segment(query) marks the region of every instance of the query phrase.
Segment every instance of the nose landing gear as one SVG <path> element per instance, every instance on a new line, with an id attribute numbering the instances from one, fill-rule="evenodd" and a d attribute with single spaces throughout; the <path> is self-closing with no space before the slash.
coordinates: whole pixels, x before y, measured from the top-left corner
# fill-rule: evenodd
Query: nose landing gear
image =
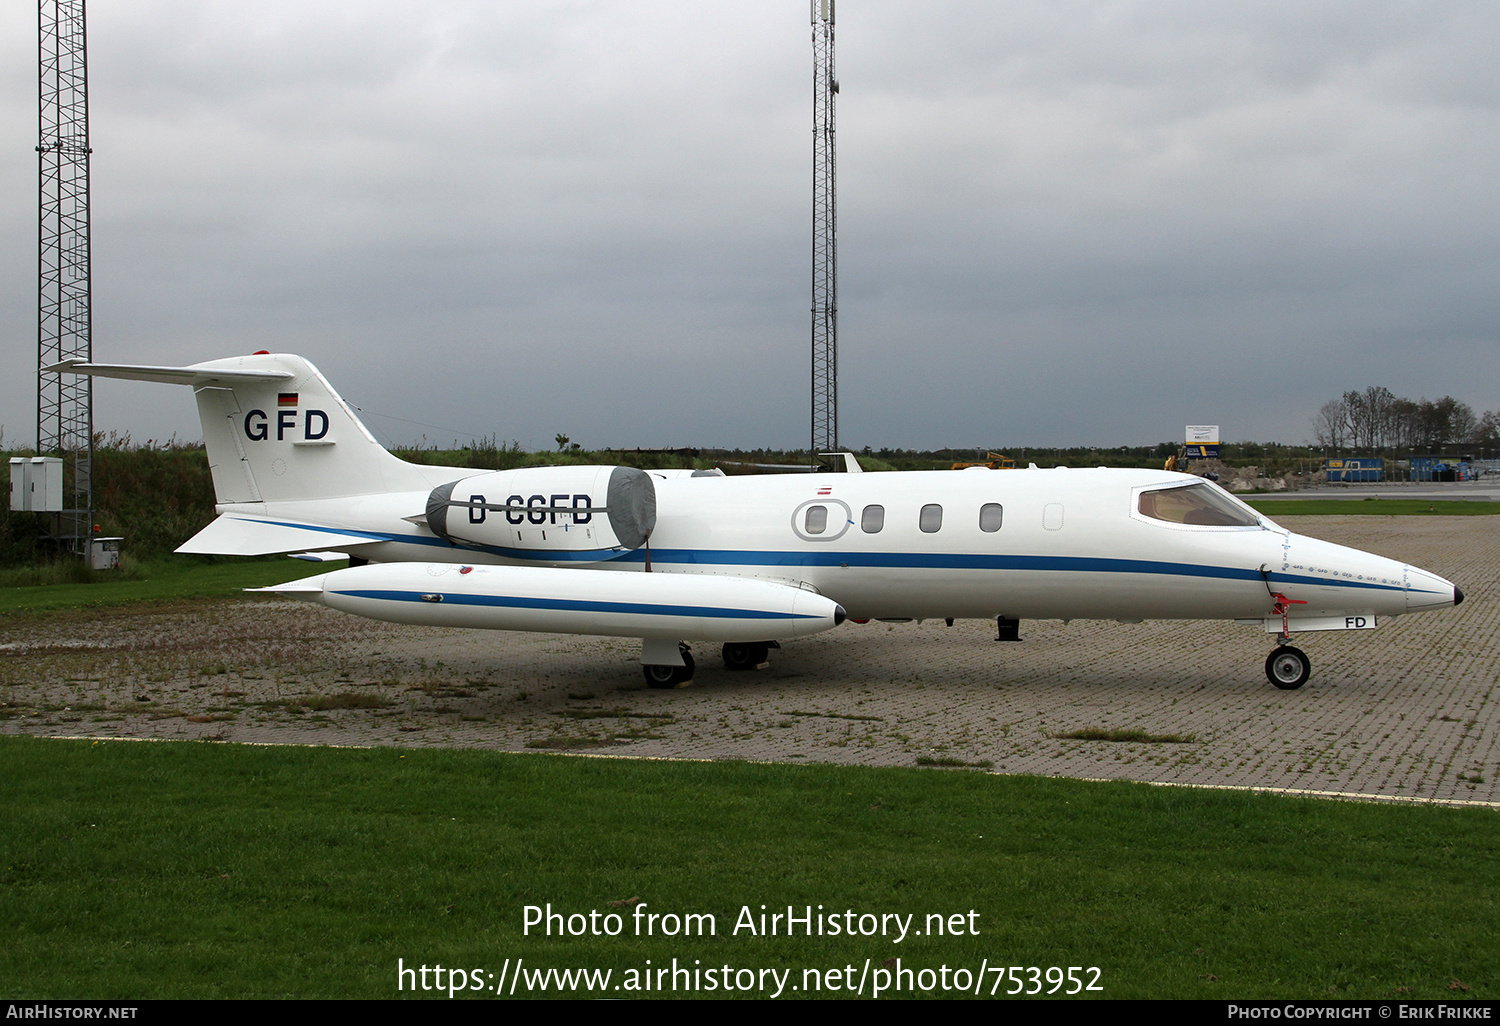
<path id="1" fill-rule="evenodd" d="M 1265 672 L 1268 679 L 1276 688 L 1283 690 L 1297 690 L 1309 680 L 1311 669 L 1310 660 L 1304 652 L 1290 644 L 1291 638 L 1288 612 L 1292 605 L 1307 604 L 1306 600 L 1290 599 L 1285 595 L 1272 589 L 1268 568 L 1264 564 L 1259 569 L 1269 596 L 1273 600 L 1272 615 L 1281 617 L 1281 630 L 1277 637 L 1277 646 L 1267 658 L 1265 664 Z"/>
<path id="2" fill-rule="evenodd" d="M 1289 628 L 1288 609 L 1292 604 L 1306 604 L 1305 600 L 1293 600 L 1280 593 L 1272 592 L 1273 604 L 1273 615 L 1281 615 L 1283 628 L 1277 638 L 1278 647 L 1266 658 L 1265 671 L 1268 678 L 1275 687 L 1282 690 L 1297 690 L 1309 679 L 1311 670 L 1310 661 L 1304 652 L 1290 644 L 1291 637 Z"/>
<path id="3" fill-rule="evenodd" d="M 1300 688 L 1310 677 L 1310 660 L 1302 650 L 1287 644 L 1282 644 L 1267 657 L 1265 664 L 1265 672 L 1270 682 L 1280 690 L 1294 690 Z"/>

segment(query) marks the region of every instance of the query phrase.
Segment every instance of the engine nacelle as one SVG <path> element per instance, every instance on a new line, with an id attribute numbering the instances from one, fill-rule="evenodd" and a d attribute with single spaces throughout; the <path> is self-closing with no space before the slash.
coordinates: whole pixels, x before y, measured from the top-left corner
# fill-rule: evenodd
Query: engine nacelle
<path id="1" fill-rule="evenodd" d="M 643 470 L 620 466 L 561 466 L 517 469 L 480 474 L 436 487 L 429 495 L 425 519 L 435 535 L 447 541 L 539 553 L 550 551 L 583 552 L 637 549 L 644 544 L 656 525 L 656 501 L 653 481 Z"/>

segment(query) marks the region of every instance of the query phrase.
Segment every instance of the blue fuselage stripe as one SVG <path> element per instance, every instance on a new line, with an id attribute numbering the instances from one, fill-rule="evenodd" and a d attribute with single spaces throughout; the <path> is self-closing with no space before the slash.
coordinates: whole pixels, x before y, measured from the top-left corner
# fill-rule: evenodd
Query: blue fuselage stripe
<path id="1" fill-rule="evenodd" d="M 762 611 L 665 604 L 534 598 L 521 596 L 477 595 L 442 593 L 442 604 L 567 611 L 576 612 L 664 616 L 679 616 L 718 619 L 764 619 L 777 620 L 818 619 L 816 615 L 769 611 Z M 403 591 L 370 589 L 338 591 L 333 594 L 381 601 L 424 602 L 423 593 Z"/>
<path id="2" fill-rule="evenodd" d="M 1187 563 L 1102 557 L 1038 556 L 1007 554 L 937 553 L 775 552 L 723 550 L 653 550 L 652 562 L 688 565 L 805 566 L 902 569 L 985 570 L 1170 575 L 1260 582 L 1264 579 L 1258 570 Z M 1362 588 L 1397 591 L 1405 590 L 1400 586 L 1368 581 L 1328 579 L 1300 574 L 1272 571 L 1269 576 L 1272 581 L 1312 585 Z M 637 550 L 622 557 L 622 561 L 643 562 L 645 556 Z"/>
<path id="3" fill-rule="evenodd" d="M 816 551 L 653 549 L 650 554 L 652 563 L 677 566 L 816 567 L 854 567 L 887 569 L 1016 571 L 1163 575 L 1260 582 L 1264 579 L 1258 570 L 1188 563 L 1104 557 L 1019 555 L 1015 554 Z M 647 555 L 643 549 L 578 551 L 521 549 L 490 546 L 456 546 L 435 537 L 360 532 L 286 522 L 280 526 L 345 535 L 358 534 L 368 537 L 372 543 L 387 542 L 476 551 L 533 563 L 644 563 Z M 1277 583 L 1401 592 L 1407 589 L 1400 585 L 1272 571 L 1268 580 Z"/>

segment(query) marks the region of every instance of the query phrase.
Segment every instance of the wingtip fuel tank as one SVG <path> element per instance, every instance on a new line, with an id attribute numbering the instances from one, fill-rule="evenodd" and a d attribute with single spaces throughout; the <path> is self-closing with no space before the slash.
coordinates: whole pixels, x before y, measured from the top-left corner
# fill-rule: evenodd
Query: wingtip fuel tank
<path id="1" fill-rule="evenodd" d="M 726 642 L 754 642 L 769 637 L 800 637 L 830 629 L 844 622 L 845 612 L 836 602 L 813 591 L 772 582 L 722 576 L 517 566 L 470 566 L 451 563 L 395 563 L 351 567 L 262 589 L 375 619 L 424 625 L 664 639 L 688 638 Z"/>

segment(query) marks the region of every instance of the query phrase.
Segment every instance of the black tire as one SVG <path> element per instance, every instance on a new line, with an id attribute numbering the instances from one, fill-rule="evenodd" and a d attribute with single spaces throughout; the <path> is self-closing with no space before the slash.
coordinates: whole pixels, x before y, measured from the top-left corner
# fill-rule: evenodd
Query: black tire
<path id="1" fill-rule="evenodd" d="M 693 657 L 685 649 L 682 653 L 684 666 L 675 666 L 648 664 L 642 664 L 643 674 L 648 688 L 659 689 L 674 689 L 690 682 L 693 678 L 695 667 Z"/>
<path id="2" fill-rule="evenodd" d="M 671 666 L 643 664 L 642 669 L 646 684 L 648 688 L 668 689 L 676 686 L 676 675 L 679 668 Z"/>
<path id="3" fill-rule="evenodd" d="M 1266 659 L 1265 670 L 1268 680 L 1280 690 L 1295 690 L 1303 686 L 1309 678 L 1311 669 L 1310 660 L 1300 649 L 1290 646 L 1281 646 L 1274 650 Z"/>
<path id="4" fill-rule="evenodd" d="M 727 643 L 722 647 L 721 656 L 726 669 L 732 671 L 745 671 L 754 669 L 767 661 L 770 643 L 763 642 L 759 643 Z"/>

